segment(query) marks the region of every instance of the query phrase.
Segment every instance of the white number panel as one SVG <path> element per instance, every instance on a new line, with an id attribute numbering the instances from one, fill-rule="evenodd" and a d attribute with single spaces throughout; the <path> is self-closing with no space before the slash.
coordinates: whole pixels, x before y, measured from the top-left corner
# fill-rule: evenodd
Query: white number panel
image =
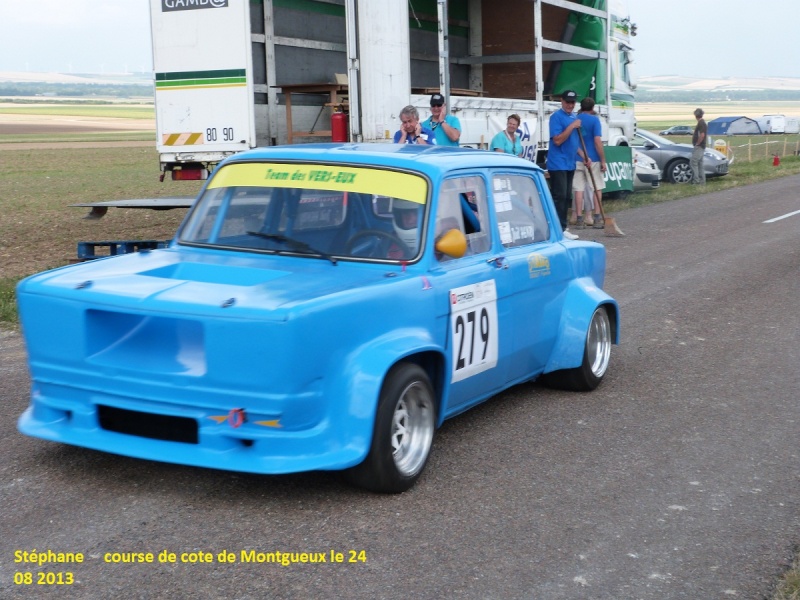
<path id="1" fill-rule="evenodd" d="M 496 366 L 498 354 L 498 340 L 497 293 L 494 279 L 450 290 L 452 346 L 452 362 L 453 368 L 451 382 L 460 381 Z"/>

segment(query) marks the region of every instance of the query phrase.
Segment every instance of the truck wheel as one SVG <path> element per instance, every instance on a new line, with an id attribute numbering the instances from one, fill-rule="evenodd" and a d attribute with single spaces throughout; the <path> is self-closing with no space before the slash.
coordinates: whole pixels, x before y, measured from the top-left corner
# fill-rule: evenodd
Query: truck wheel
<path id="1" fill-rule="evenodd" d="M 422 473 L 430 454 L 435 428 L 435 397 L 427 374 L 421 367 L 410 363 L 400 363 L 390 370 L 381 390 L 374 427 L 372 442 L 369 453 L 363 462 L 345 472 L 347 479 L 353 484 L 376 492 L 399 493 L 410 489 Z"/>
<path id="2" fill-rule="evenodd" d="M 600 306 L 595 311 L 590 322 L 586 337 L 582 365 L 576 368 L 556 371 L 542 375 L 542 380 L 545 385 L 555 388 L 576 391 L 591 391 L 599 385 L 607 371 L 609 365 L 612 342 L 612 334 L 611 325 L 607 310 L 604 306 Z"/>
<path id="3" fill-rule="evenodd" d="M 678 159 L 669 164 L 667 170 L 667 178 L 670 183 L 687 183 L 692 181 L 692 170 L 689 161 L 685 159 Z"/>

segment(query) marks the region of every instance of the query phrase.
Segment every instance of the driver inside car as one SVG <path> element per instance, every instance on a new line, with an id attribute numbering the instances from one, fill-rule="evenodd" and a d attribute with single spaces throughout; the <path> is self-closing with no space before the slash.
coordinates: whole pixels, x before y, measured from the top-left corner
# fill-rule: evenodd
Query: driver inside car
<path id="1" fill-rule="evenodd" d="M 421 214 L 423 209 L 423 205 L 416 202 L 405 200 L 393 199 L 392 204 L 392 210 L 393 224 L 396 236 L 407 247 L 407 253 L 406 257 L 415 256 L 418 250 L 420 233 L 419 226 L 421 222 Z M 391 254 L 397 250 L 390 247 L 388 258 L 403 258 L 403 256 L 394 256 Z"/>

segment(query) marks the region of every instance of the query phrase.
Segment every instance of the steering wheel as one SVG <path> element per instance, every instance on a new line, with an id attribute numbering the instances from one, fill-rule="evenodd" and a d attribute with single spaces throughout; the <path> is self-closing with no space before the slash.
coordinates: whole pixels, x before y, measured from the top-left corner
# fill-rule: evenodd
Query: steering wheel
<path id="1" fill-rule="evenodd" d="M 345 245 L 345 250 L 347 254 L 361 257 L 376 258 L 402 259 L 411 257 L 411 253 L 406 244 L 395 235 L 387 232 L 375 229 L 367 229 L 356 233 L 348 239 Z M 360 243 L 360 247 L 356 248 Z"/>

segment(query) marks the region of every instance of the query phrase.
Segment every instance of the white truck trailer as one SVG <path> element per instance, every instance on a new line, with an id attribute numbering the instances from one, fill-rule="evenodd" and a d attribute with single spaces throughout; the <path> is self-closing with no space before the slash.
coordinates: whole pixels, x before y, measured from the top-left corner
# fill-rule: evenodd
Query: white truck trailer
<path id="1" fill-rule="evenodd" d="M 604 138 L 610 146 L 627 146 L 635 127 L 631 74 L 631 26 L 621 0 L 585 0 L 581 3 L 564 0 L 319 0 L 150 0 L 155 78 L 157 145 L 162 171 L 177 179 L 204 179 L 212 167 L 226 156 L 258 146 L 331 140 L 333 113 L 342 108 L 348 115 L 345 137 L 351 141 L 386 142 L 400 126 L 399 113 L 404 106 L 414 104 L 425 119 L 431 92 L 442 90 L 449 110 L 461 120 L 461 145 L 485 148 L 513 112 L 522 116 L 520 132 L 527 159 L 542 163 L 547 149 L 549 115 L 560 107 L 558 96 L 566 88 L 595 97 L 604 126 Z"/>
<path id="2" fill-rule="evenodd" d="M 785 133 L 786 125 L 786 117 L 781 114 L 772 114 L 770 115 L 764 115 L 756 119 L 757 122 L 763 133 L 768 134 L 781 134 Z"/>

